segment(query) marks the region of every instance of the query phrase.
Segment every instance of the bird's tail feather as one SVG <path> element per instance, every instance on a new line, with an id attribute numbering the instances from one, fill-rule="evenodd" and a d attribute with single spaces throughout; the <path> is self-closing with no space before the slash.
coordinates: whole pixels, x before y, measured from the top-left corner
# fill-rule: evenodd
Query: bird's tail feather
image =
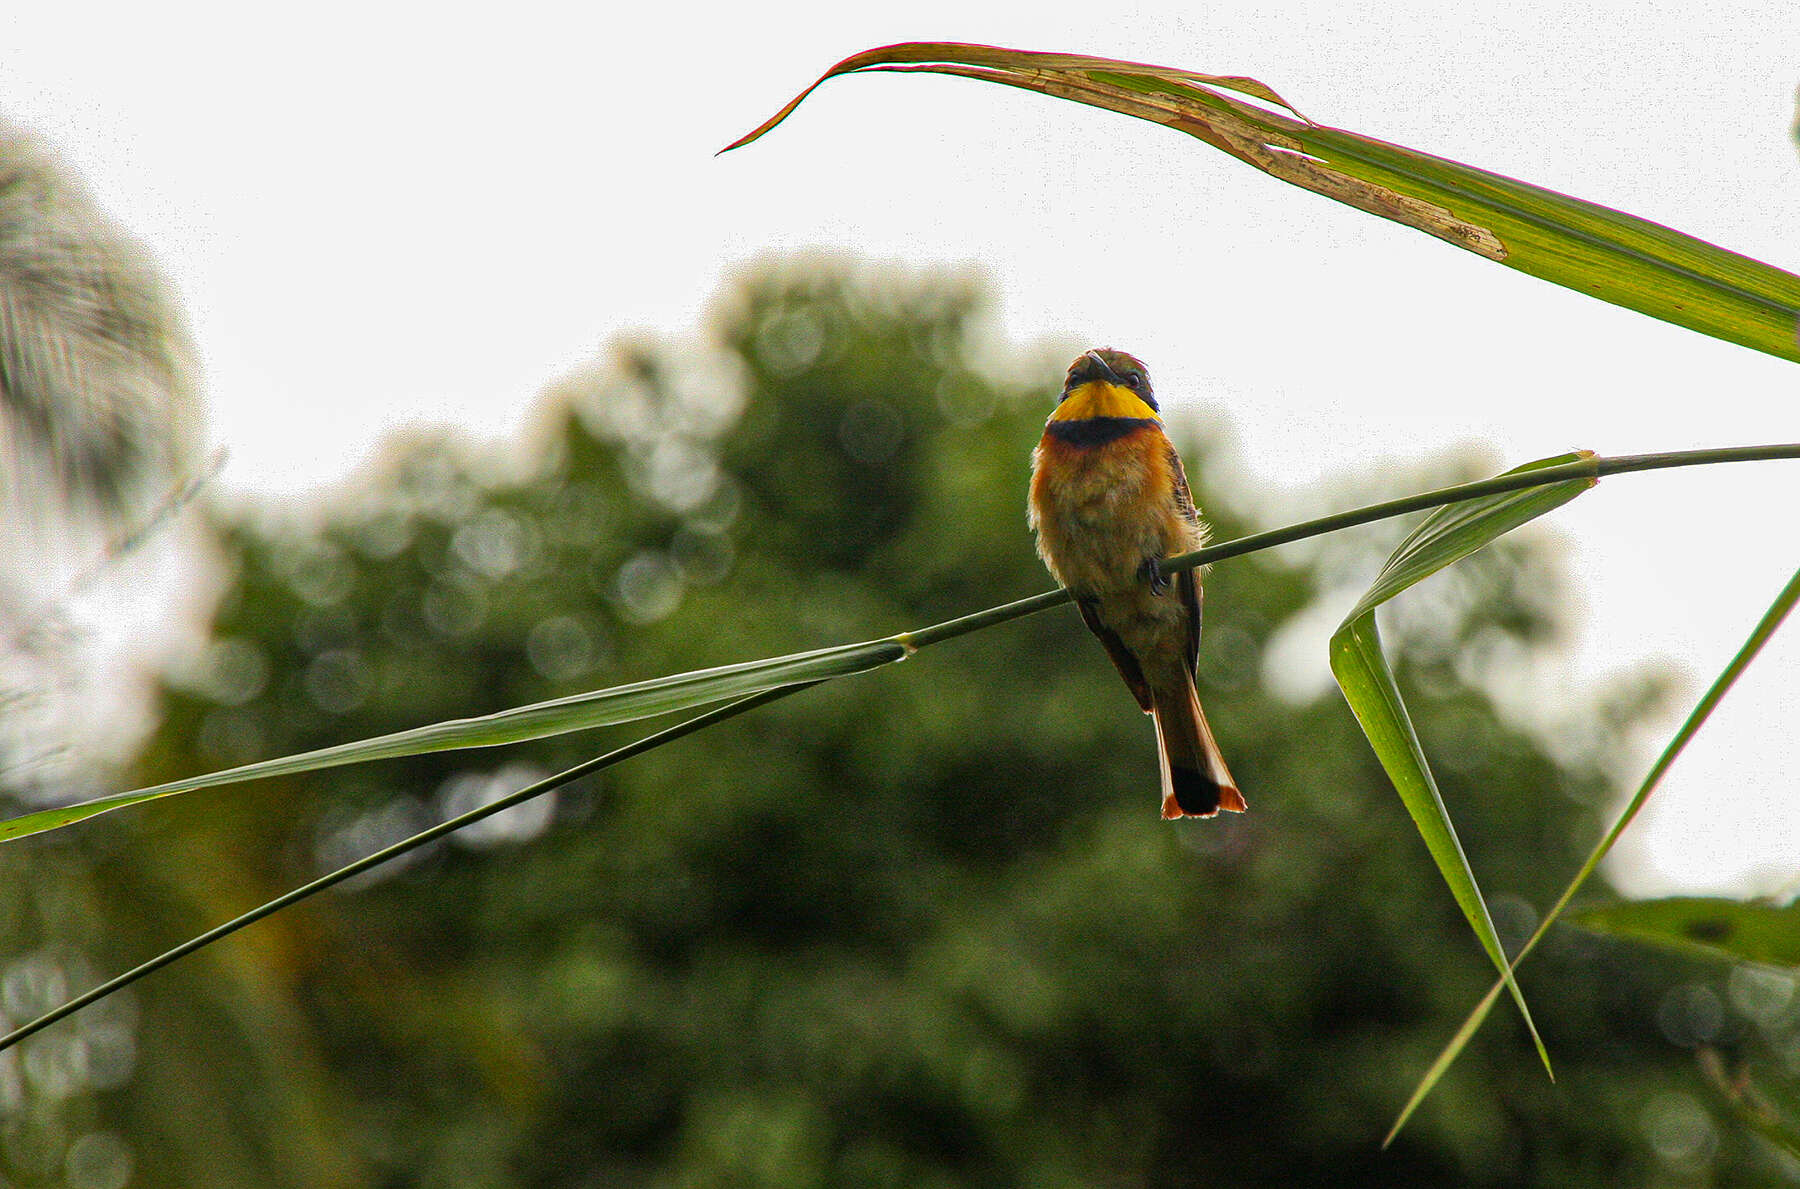
<path id="1" fill-rule="evenodd" d="M 1152 686 L 1153 714 L 1157 732 L 1162 790 L 1162 816 L 1166 819 L 1214 816 L 1218 811 L 1243 812 L 1247 806 L 1228 770 L 1202 710 L 1192 676 L 1182 669 L 1177 681 Z"/>

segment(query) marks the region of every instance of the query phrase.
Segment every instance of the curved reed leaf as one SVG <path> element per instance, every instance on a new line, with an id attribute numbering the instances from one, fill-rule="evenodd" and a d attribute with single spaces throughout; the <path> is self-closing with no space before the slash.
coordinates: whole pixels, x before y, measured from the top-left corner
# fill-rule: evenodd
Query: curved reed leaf
<path id="1" fill-rule="evenodd" d="M 1550 1060 L 1517 984 L 1511 981 L 1506 956 L 1382 650 L 1375 614 L 1377 607 L 1418 582 L 1479 549 L 1505 533 L 1574 499 L 1598 480 L 1588 476 L 1451 505 L 1432 513 L 1394 552 L 1371 587 L 1346 618 L 1330 642 L 1330 665 L 1350 707 L 1400 796 L 1446 882 L 1491 960 L 1504 976 L 1548 1072 Z M 1593 459 L 1585 452 L 1532 462 L 1508 474 L 1525 474 Z"/>
<path id="2" fill-rule="evenodd" d="M 1203 141 L 1281 180 L 1429 234 L 1525 273 L 1711 336 L 1800 362 L 1800 277 L 1636 216 L 1474 167 L 1312 121 L 1254 78 L 1210 75 L 1095 56 L 1033 52 L 951 42 L 913 42 L 874 48 L 844 59 L 767 121 L 726 149 L 749 144 L 782 122 L 822 83 L 838 75 L 880 71 L 940 73 L 1025 89 L 1163 124 Z"/>

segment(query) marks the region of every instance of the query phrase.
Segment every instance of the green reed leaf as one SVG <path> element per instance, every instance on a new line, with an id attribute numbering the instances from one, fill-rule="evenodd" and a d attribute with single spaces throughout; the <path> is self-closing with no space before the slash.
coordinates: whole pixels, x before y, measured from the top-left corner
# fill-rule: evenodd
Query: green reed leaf
<path id="1" fill-rule="evenodd" d="M 786 119 L 820 84 L 841 74 L 927 71 L 1015 87 L 1156 122 L 1195 137 L 1278 179 L 1419 230 L 1506 266 L 1625 308 L 1786 359 L 1800 361 L 1800 276 L 1633 215 L 1478 168 L 1310 120 L 1254 78 L 1214 75 L 1080 54 L 1054 54 L 951 42 L 913 42 L 874 48 L 844 59 L 777 113 L 726 150 L 750 144 Z"/>
<path id="2" fill-rule="evenodd" d="M 1519 988 L 1510 979 L 1506 956 L 1382 650 L 1375 614 L 1377 607 L 1418 582 L 1479 549 L 1505 533 L 1577 497 L 1597 480 L 1588 476 L 1454 504 L 1432 513 L 1400 546 L 1330 640 L 1331 668 L 1354 714 L 1405 805 L 1438 868 L 1489 957 L 1504 976 L 1548 1071 L 1549 1059 Z M 1508 473 L 1522 474 L 1592 459 L 1585 453 L 1540 460 Z"/>

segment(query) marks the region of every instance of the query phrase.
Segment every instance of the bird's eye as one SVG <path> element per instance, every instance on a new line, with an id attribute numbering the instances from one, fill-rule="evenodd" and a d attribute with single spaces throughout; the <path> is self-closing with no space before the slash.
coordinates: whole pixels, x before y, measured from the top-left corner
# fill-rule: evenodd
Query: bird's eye
<path id="1" fill-rule="evenodd" d="M 1126 373 L 1124 377 L 1127 386 L 1134 390 L 1138 390 L 1143 387 L 1144 377 L 1138 373 Z"/>

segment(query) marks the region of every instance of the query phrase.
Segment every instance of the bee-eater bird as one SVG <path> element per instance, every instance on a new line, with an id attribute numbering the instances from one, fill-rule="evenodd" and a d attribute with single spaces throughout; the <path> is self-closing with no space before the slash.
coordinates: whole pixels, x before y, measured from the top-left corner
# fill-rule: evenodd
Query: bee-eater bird
<path id="1" fill-rule="evenodd" d="M 1102 348 L 1085 352 L 1070 366 L 1061 395 L 1033 454 L 1028 516 L 1040 554 L 1054 578 L 1071 593 L 1086 625 L 1101 641 L 1142 709 L 1153 716 L 1159 744 L 1163 818 L 1211 817 L 1221 809 L 1240 813 L 1246 807 L 1214 740 L 1199 701 L 1195 681 L 1200 630 L 1201 582 L 1197 569 L 1164 576 L 1161 560 L 1201 548 L 1208 533 L 1193 503 L 1181 460 L 1165 433 L 1145 365 L 1125 352 Z"/>

